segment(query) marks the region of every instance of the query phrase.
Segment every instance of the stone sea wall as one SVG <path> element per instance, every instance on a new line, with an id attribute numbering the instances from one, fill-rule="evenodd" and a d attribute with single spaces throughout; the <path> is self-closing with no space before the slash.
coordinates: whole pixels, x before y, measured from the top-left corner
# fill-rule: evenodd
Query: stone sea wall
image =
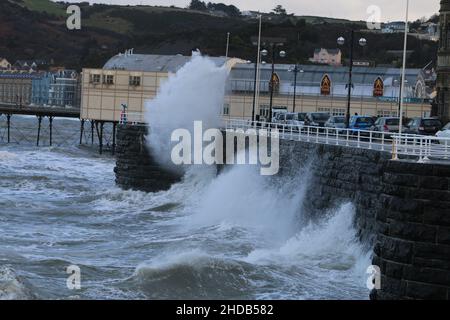
<path id="1" fill-rule="evenodd" d="M 280 148 L 283 170 L 289 171 L 294 166 L 304 166 L 309 160 L 312 179 L 305 201 L 305 210 L 312 212 L 320 212 L 335 207 L 340 203 L 350 201 L 355 205 L 356 211 L 355 223 L 360 231 L 361 240 L 374 248 L 373 264 L 381 268 L 381 290 L 374 291 L 371 295 L 371 299 L 450 299 L 450 165 L 428 163 L 423 165 L 413 161 L 392 161 L 388 153 L 329 145 L 318 145 L 302 142 L 282 141 Z"/>
<path id="2" fill-rule="evenodd" d="M 148 128 L 144 126 L 119 125 L 117 129 L 116 166 L 114 170 L 116 175 L 116 184 L 126 190 L 130 189 L 147 192 L 155 192 L 163 190 L 167 190 L 175 183 L 181 180 L 180 176 L 166 170 L 160 165 L 155 160 L 151 155 L 145 142 L 145 138 Z"/>
<path id="3" fill-rule="evenodd" d="M 371 299 L 450 299 L 450 166 L 443 164 L 420 164 L 413 161 L 392 161 L 389 153 L 370 150 L 357 149 L 332 145 L 324 145 L 295 141 L 280 141 L 280 157 L 281 175 L 290 174 L 298 168 L 306 168 L 310 178 L 303 211 L 318 215 L 345 202 L 352 202 L 356 210 L 355 224 L 359 231 L 361 241 L 373 250 L 373 264 L 381 268 L 381 290 L 372 291 Z M 151 192 L 169 189 L 174 182 L 180 181 L 180 177 L 168 172 L 154 161 L 147 149 L 145 142 L 146 128 L 135 126 L 119 126 L 117 137 L 117 165 L 115 169 L 117 184 L 125 189 L 131 189 Z"/>

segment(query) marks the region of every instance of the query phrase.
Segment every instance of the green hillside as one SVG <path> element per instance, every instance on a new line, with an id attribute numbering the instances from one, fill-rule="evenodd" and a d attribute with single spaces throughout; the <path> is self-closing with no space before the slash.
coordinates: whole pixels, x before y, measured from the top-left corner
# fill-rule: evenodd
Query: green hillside
<path id="1" fill-rule="evenodd" d="M 130 48 L 135 48 L 135 53 L 172 54 L 190 54 L 192 50 L 199 49 L 205 54 L 216 56 L 225 55 L 226 33 L 231 32 L 229 54 L 252 62 L 255 58 L 255 48 L 250 39 L 258 33 L 258 20 L 235 15 L 231 16 L 220 15 L 211 11 L 201 11 L 169 7 L 139 6 L 125 6 L 98 4 L 90 5 L 86 2 L 78 3 L 82 13 L 82 30 L 69 31 L 65 25 L 67 4 L 52 2 L 48 0 L 9 0 L 0 2 L 0 55 L 11 60 L 41 58 L 54 60 L 56 64 L 79 69 L 83 67 L 101 67 L 109 57 Z M 316 48 L 337 48 L 336 39 L 341 35 L 346 36 L 351 28 L 363 32 L 369 43 L 364 49 L 356 48 L 355 53 L 356 59 L 370 61 L 375 64 L 389 64 L 395 66 L 399 64 L 399 58 L 389 54 L 389 50 L 402 50 L 403 34 L 364 33 L 365 24 L 361 21 L 353 22 L 348 20 L 306 16 L 276 15 L 272 13 L 263 15 L 263 37 L 286 37 L 285 50 L 288 56 L 278 62 L 289 63 L 308 63 Z M 422 67 L 436 58 L 437 43 L 410 37 L 408 47 L 413 53 L 408 61 L 409 67 Z M 345 60 L 349 55 L 348 45 L 341 48 Z"/>
<path id="2" fill-rule="evenodd" d="M 51 1 L 49 0 L 10 0 L 8 1 L 13 2 L 25 7 L 32 11 L 43 12 L 47 13 L 51 15 L 59 16 L 63 17 L 66 13 L 65 6 L 62 5 Z"/>

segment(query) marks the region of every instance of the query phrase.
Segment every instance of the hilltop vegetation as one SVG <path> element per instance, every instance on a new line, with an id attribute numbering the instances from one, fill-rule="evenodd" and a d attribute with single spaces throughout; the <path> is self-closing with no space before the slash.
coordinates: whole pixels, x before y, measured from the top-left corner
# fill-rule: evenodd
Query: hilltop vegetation
<path id="1" fill-rule="evenodd" d="M 9 0 L 0 2 L 0 55 L 12 60 L 38 58 L 54 59 L 55 63 L 78 69 L 82 67 L 101 67 L 109 57 L 129 48 L 135 48 L 136 53 L 175 54 L 190 54 L 191 50 L 199 49 L 206 54 L 217 56 L 225 53 L 227 31 L 231 33 L 230 55 L 249 60 L 255 60 L 255 48 L 249 39 L 257 34 L 258 21 L 252 18 L 241 16 L 238 8 L 219 4 L 199 2 L 201 7 L 186 8 L 139 6 L 124 6 L 80 3 L 82 14 L 82 30 L 70 31 L 65 27 L 66 9 L 69 4 L 57 3 L 46 0 Z M 287 41 L 284 49 L 288 55 L 282 62 L 291 63 L 298 62 L 307 63 L 316 48 L 337 48 L 336 39 L 341 35 L 345 35 L 350 28 L 363 31 L 365 23 L 338 19 L 315 17 L 298 17 L 281 10 L 276 11 L 264 15 L 263 35 L 270 37 L 285 37 Z M 372 61 L 377 64 L 399 63 L 398 58 L 389 55 L 387 50 L 402 50 L 402 34 L 387 34 L 367 33 L 368 46 L 355 52 L 356 58 Z M 410 36 L 408 48 L 414 51 L 408 62 L 410 67 L 422 67 L 436 57 L 437 43 L 419 40 Z M 344 59 L 348 56 L 348 47 L 342 48 Z"/>
<path id="2" fill-rule="evenodd" d="M 13 0 L 9 2 L 13 2 L 18 4 L 23 7 L 27 8 L 30 10 L 57 16 L 62 17 L 65 15 L 65 10 L 66 6 L 47 0 Z"/>

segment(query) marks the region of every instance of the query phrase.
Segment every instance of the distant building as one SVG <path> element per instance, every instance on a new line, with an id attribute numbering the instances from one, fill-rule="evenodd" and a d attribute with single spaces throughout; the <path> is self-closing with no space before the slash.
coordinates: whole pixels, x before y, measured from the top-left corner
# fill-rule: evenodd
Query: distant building
<path id="1" fill-rule="evenodd" d="M 384 25 L 382 28 L 382 33 L 397 33 L 404 32 L 405 30 L 405 22 L 389 22 L 391 23 L 384 24 Z"/>
<path id="2" fill-rule="evenodd" d="M 119 54 L 113 57 L 104 65 L 103 69 L 83 69 L 82 76 L 82 92 L 81 115 L 81 119 L 92 119 L 110 121 L 119 121 L 122 109 L 121 104 L 127 105 L 129 113 L 140 114 L 144 112 L 144 106 L 146 101 L 155 97 L 161 84 L 166 81 L 170 74 L 177 72 L 181 67 L 191 60 L 191 57 L 179 55 L 152 55 L 134 54 L 131 50 L 123 54 Z M 228 65 L 229 66 L 233 65 L 236 61 L 243 62 L 242 60 L 222 57 L 212 57 L 212 61 L 218 66 Z"/>
<path id="3" fill-rule="evenodd" d="M 254 15 L 255 14 L 251 11 L 242 11 L 241 14 L 242 16 L 249 17 L 253 17 Z"/>
<path id="4" fill-rule="evenodd" d="M 421 40 L 425 40 L 437 42 L 439 41 L 439 25 L 435 23 L 431 22 L 425 22 L 420 25 L 417 29 L 415 33 L 411 32 L 410 31 L 410 35 L 415 37 Z"/>
<path id="5" fill-rule="evenodd" d="M 128 106 L 128 111 L 135 117 L 140 117 L 145 110 L 145 102 L 155 97 L 161 85 L 171 73 L 175 73 L 192 58 L 184 56 L 170 56 L 133 54 L 129 53 L 113 56 L 105 65 L 103 69 L 83 69 L 81 118 L 108 121 L 119 121 L 123 104 Z M 334 115 L 345 115 L 347 107 L 348 79 L 348 68 L 322 65 L 300 65 L 296 84 L 292 65 L 276 64 L 273 78 L 275 82 L 273 100 L 273 109 L 293 111 L 293 98 L 294 88 L 297 95 L 295 112 L 328 112 Z M 255 84 L 255 65 L 238 59 L 226 59 L 222 57 L 213 57 L 213 62 L 220 66 L 225 64 L 231 69 L 223 109 L 223 117 L 242 118 L 250 119 L 255 105 L 254 113 L 261 119 L 269 117 L 270 103 L 270 93 L 271 65 L 265 64 L 261 65 L 259 89 L 260 95 L 257 103 L 253 100 Z M 354 67 L 351 112 L 363 115 L 390 116 L 398 113 L 401 69 L 384 68 Z M 431 105 L 428 96 L 427 80 L 422 75 L 423 69 L 407 69 L 405 89 L 405 114 L 409 117 L 430 115 Z M 143 121 L 141 117 L 132 121 Z"/>
<path id="6" fill-rule="evenodd" d="M 60 70 L 55 72 L 47 72 L 41 73 L 33 80 L 32 87 L 32 103 L 36 105 L 46 105 L 62 107 L 75 107 L 79 109 L 81 97 L 81 79 L 77 72 L 73 70 Z"/>
<path id="7" fill-rule="evenodd" d="M 242 11 L 241 14 L 241 16 L 246 17 L 251 19 L 255 19 L 259 17 L 260 13 L 255 11 Z"/>
<path id="8" fill-rule="evenodd" d="M 348 82 L 348 67 L 309 65 L 300 65 L 295 91 L 297 95 L 296 112 L 327 112 L 334 115 L 345 115 L 347 106 Z M 351 112 L 360 114 L 376 116 L 394 116 L 398 114 L 401 69 L 392 68 L 353 67 L 353 87 L 351 91 L 352 103 Z M 230 78 L 229 117 L 249 117 L 252 113 L 254 78 L 254 64 L 237 64 L 231 69 Z M 423 116 L 429 115 L 431 110 L 430 95 L 434 89 L 427 87 L 432 74 L 424 75 L 422 69 L 406 69 L 405 96 L 405 112 L 408 117 Z M 273 108 L 293 111 L 294 75 L 291 65 L 280 65 L 275 65 L 276 78 L 278 82 L 273 102 Z M 264 118 L 268 117 L 269 106 L 271 65 L 263 65 L 261 69 L 261 77 L 259 106 L 256 106 L 256 114 Z"/>
<path id="9" fill-rule="evenodd" d="M 421 25 L 421 29 L 431 36 L 438 36 L 439 30 L 439 25 L 435 23 L 431 22 L 426 22 Z"/>
<path id="10" fill-rule="evenodd" d="M 0 70 L 10 70 L 11 68 L 11 64 L 4 58 L 0 57 Z"/>
<path id="11" fill-rule="evenodd" d="M 393 100 L 398 99 L 399 94 L 401 69 L 396 68 L 360 67 L 353 67 L 353 82 L 352 97 L 359 98 L 380 97 Z M 315 96 L 321 95 L 321 82 L 326 75 L 331 82 L 329 95 L 339 97 L 346 97 L 348 93 L 347 85 L 349 80 L 347 67 L 303 65 L 298 67 L 303 71 L 297 74 L 297 86 L 296 90 L 297 94 Z M 433 81 L 436 76 L 433 70 L 411 69 L 406 69 L 405 98 L 429 99 L 427 92 L 431 93 L 434 86 Z M 230 76 L 231 88 L 237 92 L 250 89 L 254 80 L 254 65 L 250 64 L 237 64 L 232 70 Z M 276 65 L 276 73 L 280 82 L 278 94 L 292 94 L 294 90 L 293 75 L 290 71 L 291 65 Z M 269 92 L 269 82 L 271 70 L 271 66 L 263 65 L 261 72 L 261 78 L 263 79 L 260 90 L 262 93 Z M 383 87 L 382 94 L 374 94 L 374 86 L 378 79 L 381 79 Z M 415 90 L 419 80 L 424 90 Z"/>
<path id="12" fill-rule="evenodd" d="M 49 104 L 51 105 L 65 107 L 79 107 L 81 98 L 81 87 L 80 78 L 76 71 L 72 70 L 65 70 L 52 74 L 52 80 L 50 85 L 49 96 Z"/>
<path id="13" fill-rule="evenodd" d="M 338 66 L 342 65 L 342 54 L 340 50 L 341 49 L 328 49 L 320 48 L 322 49 L 317 49 L 315 50 L 313 58 L 310 59 L 310 61 L 316 63 L 329 65 L 334 66 Z"/>
<path id="14" fill-rule="evenodd" d="M 431 99 L 435 97 L 436 93 L 436 88 L 437 74 L 433 68 L 427 68 L 422 70 L 417 79 L 414 90 L 414 96 L 418 98 L 422 98 Z"/>
<path id="15" fill-rule="evenodd" d="M 31 103 L 32 91 L 32 81 L 36 78 L 36 74 L 32 73 L 25 72 L 9 71 L 0 71 L 0 103 L 14 104 L 19 105 L 27 105 Z"/>
<path id="16" fill-rule="evenodd" d="M 32 70 L 34 71 L 41 70 L 45 70 L 49 68 L 49 67 L 52 63 L 52 61 L 49 61 L 41 59 L 37 59 L 33 60 L 18 60 L 14 63 L 13 68 L 17 70 L 28 71 Z"/>
<path id="17" fill-rule="evenodd" d="M 51 79 L 51 74 L 46 72 L 38 74 L 34 80 L 33 78 L 32 85 L 32 99 L 31 104 L 41 106 L 48 105 L 49 99 L 49 94 Z"/>

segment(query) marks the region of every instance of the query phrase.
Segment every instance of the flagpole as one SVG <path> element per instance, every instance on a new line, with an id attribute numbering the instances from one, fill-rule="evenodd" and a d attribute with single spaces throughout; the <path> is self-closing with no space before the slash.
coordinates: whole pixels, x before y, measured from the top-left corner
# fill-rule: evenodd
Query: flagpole
<path id="1" fill-rule="evenodd" d="M 230 32 L 227 33 L 227 37 L 226 52 L 226 58 L 228 58 L 229 52 L 230 36 Z"/>
<path id="2" fill-rule="evenodd" d="M 258 44 L 258 48 L 256 66 L 257 70 L 256 77 L 256 84 L 257 82 L 256 89 L 256 100 L 255 104 L 258 108 L 259 110 L 260 86 L 260 70 L 261 50 L 261 45 L 262 25 L 262 15 L 260 15 L 259 18 L 259 29 Z"/>
<path id="3" fill-rule="evenodd" d="M 406 11 L 405 29 L 404 40 L 403 62 L 402 73 L 401 85 L 400 102 L 399 126 L 399 134 L 402 134 L 403 119 L 404 91 L 406 65 L 407 47 L 408 26 L 409 14 L 409 0 L 407 0 Z"/>

